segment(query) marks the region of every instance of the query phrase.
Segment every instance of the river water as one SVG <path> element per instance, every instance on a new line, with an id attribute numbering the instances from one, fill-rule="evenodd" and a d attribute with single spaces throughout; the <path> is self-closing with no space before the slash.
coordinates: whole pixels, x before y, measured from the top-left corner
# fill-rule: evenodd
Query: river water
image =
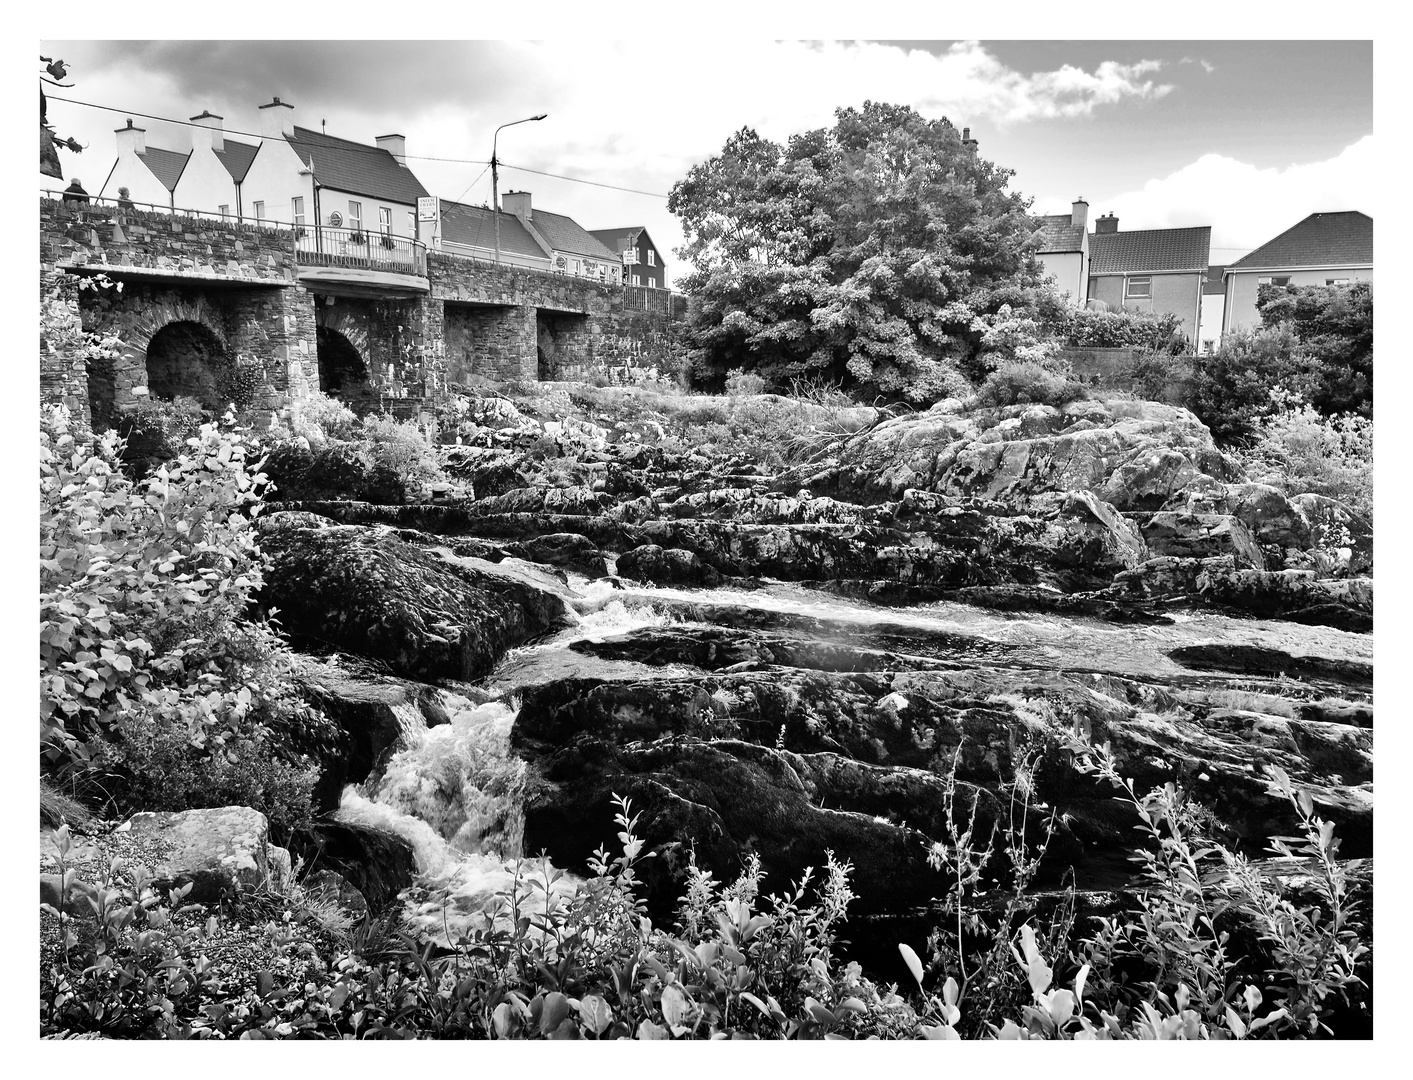
<path id="1" fill-rule="evenodd" d="M 682 665 L 654 665 L 588 655 L 569 646 L 644 630 L 762 624 L 793 636 L 888 650 L 906 657 L 908 642 L 941 638 L 968 666 L 1047 670 L 1165 681 L 1194 677 L 1192 672 L 1168 657 L 1171 649 L 1194 645 L 1255 645 L 1292 654 L 1372 663 L 1372 636 L 1285 622 L 1231 618 L 1213 613 L 1175 613 L 1167 625 L 1116 625 L 1085 616 L 1000 612 L 946 601 L 905 608 L 883 608 L 786 583 L 765 581 L 756 589 L 683 589 L 616 585 L 571 574 L 562 594 L 574 624 L 544 640 L 509 651 L 491 675 L 478 684 L 439 691 L 451 723 L 428 729 L 417 712 L 404 723 L 403 743 L 379 776 L 345 791 L 337 818 L 398 833 L 413 846 L 420 875 L 453 905 L 429 905 L 415 914 L 425 933 L 436 938 L 474 922 L 512 882 L 523 852 L 523 801 L 527 767 L 509 747 L 521 688 L 567 678 L 662 679 L 701 676 L 700 669 Z M 571 875 L 550 890 L 563 897 L 574 885 Z"/>

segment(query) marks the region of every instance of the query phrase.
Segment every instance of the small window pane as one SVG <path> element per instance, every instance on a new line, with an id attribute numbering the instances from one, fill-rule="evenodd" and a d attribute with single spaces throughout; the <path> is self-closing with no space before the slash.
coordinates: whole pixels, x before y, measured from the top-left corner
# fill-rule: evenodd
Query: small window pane
<path id="1" fill-rule="evenodd" d="M 655 251 L 649 249 L 647 252 L 647 264 L 651 266 L 655 265 Z"/>
<path id="2" fill-rule="evenodd" d="M 304 213 L 304 203 L 302 197 L 294 197 L 292 200 L 292 213 L 294 225 L 303 226 L 305 222 Z"/>

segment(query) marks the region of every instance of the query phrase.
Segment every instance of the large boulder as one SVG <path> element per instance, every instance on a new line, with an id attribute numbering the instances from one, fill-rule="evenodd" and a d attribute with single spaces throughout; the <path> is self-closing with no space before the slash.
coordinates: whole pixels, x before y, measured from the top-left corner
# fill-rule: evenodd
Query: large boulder
<path id="1" fill-rule="evenodd" d="M 665 549 L 655 544 L 646 544 L 635 548 L 618 557 L 616 565 L 619 576 L 660 585 L 713 586 L 720 582 L 720 574 L 692 552 L 676 548 Z"/>
<path id="2" fill-rule="evenodd" d="M 135 814 L 116 830 L 130 834 L 136 847 L 133 858 L 147 867 L 157 888 L 168 889 L 192 885 L 188 898 L 191 902 L 214 903 L 227 896 L 269 885 L 278 891 L 288 881 L 290 870 L 290 852 L 269 842 L 269 824 L 264 814 L 246 807 L 226 807 L 185 811 Z"/>
<path id="3" fill-rule="evenodd" d="M 1264 556 L 1248 529 L 1238 518 L 1223 514 L 1195 514 L 1161 510 L 1140 519 L 1140 531 L 1151 555 L 1201 559 L 1231 555 L 1237 566 L 1265 569 Z"/>
<path id="4" fill-rule="evenodd" d="M 281 622 L 294 639 L 321 647 L 332 646 L 386 663 L 396 674 L 417 679 L 451 678 L 471 681 L 487 674 L 508 648 L 568 623 L 563 599 L 526 582 L 521 576 L 495 573 L 493 564 L 468 565 L 471 560 L 453 558 L 401 541 L 388 530 L 336 525 L 319 528 L 287 521 L 276 514 L 258 519 L 262 548 L 271 559 L 262 594 L 264 604 L 278 608 Z"/>
<path id="5" fill-rule="evenodd" d="M 320 870 L 333 871 L 359 892 L 369 909 L 376 914 L 395 903 L 400 892 L 412 885 L 418 871 L 413 844 L 392 832 L 359 823 L 342 821 L 322 821 L 307 832 L 296 833 L 291 842 L 291 849 L 315 874 Z"/>

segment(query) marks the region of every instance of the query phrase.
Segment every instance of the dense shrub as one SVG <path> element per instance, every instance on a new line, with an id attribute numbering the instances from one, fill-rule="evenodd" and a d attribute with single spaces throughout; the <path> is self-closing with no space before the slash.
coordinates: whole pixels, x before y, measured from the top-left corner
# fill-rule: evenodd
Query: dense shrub
<path id="1" fill-rule="evenodd" d="M 289 406 L 287 420 L 272 423 L 270 433 L 273 438 L 305 438 L 315 449 L 330 440 L 346 440 L 351 438 L 357 422 L 356 414 L 340 400 L 316 391 L 308 396 L 294 399 Z"/>
<path id="2" fill-rule="evenodd" d="M 1176 314 L 1127 311 L 1105 311 L 1065 308 L 1062 315 L 1053 321 L 1053 330 L 1065 346 L 1076 348 L 1131 348 L 1171 354 L 1185 352 L 1188 343 L 1181 331 L 1181 320 Z"/>
<path id="3" fill-rule="evenodd" d="M 1192 357 L 1165 351 L 1147 350 L 1142 352 L 1135 358 L 1132 370 L 1132 390 L 1140 399 L 1180 404 L 1186 401 L 1195 372 Z"/>
<path id="4" fill-rule="evenodd" d="M 173 758 L 173 739 L 184 738 L 191 749 L 183 769 L 234 776 L 219 763 L 201 763 L 243 749 L 256 754 L 248 765 L 266 778 L 282 778 L 279 796 L 291 798 L 310 749 L 329 736 L 328 723 L 303 706 L 283 645 L 267 625 L 245 621 L 247 606 L 262 583 L 262 563 L 250 518 L 266 480 L 251 464 L 241 435 L 204 423 L 182 453 L 136 484 L 117 468 L 122 442 L 112 431 L 90 442 L 74 431 L 66 408 L 49 406 L 42 412 L 40 456 L 40 738 L 45 767 L 75 790 L 108 771 L 103 783 L 117 791 L 140 789 L 157 804 L 118 800 L 118 809 L 163 809 L 164 777 L 145 771 Z M 178 776 L 173 781 L 176 802 L 218 798 L 228 803 L 239 787 L 232 782 L 204 793 Z M 275 794 L 257 786 L 240 792 L 247 806 L 272 806 Z"/>
<path id="5" fill-rule="evenodd" d="M 363 419 L 357 433 L 360 445 L 367 449 L 374 462 L 387 468 L 399 479 L 407 493 L 415 497 L 427 486 L 445 479 L 436 456 L 434 437 L 430 438 L 420 425 L 413 421 L 399 421 L 389 415 L 369 415 Z"/>
<path id="6" fill-rule="evenodd" d="M 1088 392 L 1082 384 L 1035 361 L 1018 360 L 1004 362 L 985 378 L 977 389 L 972 402 L 974 407 L 994 407 L 1021 404 L 1041 404 L 1057 406 L 1088 397 Z"/>
<path id="7" fill-rule="evenodd" d="M 1373 397 L 1373 310 L 1371 282 L 1356 282 L 1345 286 L 1259 287 L 1257 307 L 1265 328 L 1288 327 L 1312 362 L 1313 383 L 1307 401 L 1325 416 L 1351 411 L 1372 419 Z"/>
<path id="8" fill-rule="evenodd" d="M 139 478 L 146 476 L 159 465 L 174 458 L 186 450 L 186 441 L 196 435 L 202 424 L 212 418 L 195 398 L 180 396 L 169 401 L 150 397 L 140 398 L 137 404 L 122 416 L 118 429 L 125 442 L 122 458 L 132 475 Z"/>
<path id="9" fill-rule="evenodd" d="M 1257 423 L 1252 444 L 1242 458 L 1251 479 L 1274 486 L 1288 494 L 1316 493 L 1338 500 L 1371 522 L 1373 513 L 1373 422 L 1355 414 L 1325 418 L 1313 406 L 1301 404 L 1290 407 Z"/>
<path id="10" fill-rule="evenodd" d="M 754 373 L 738 369 L 727 373 L 725 384 L 727 394 L 731 396 L 748 396 L 760 394 L 764 392 L 766 385 L 765 379 Z"/>
<path id="11" fill-rule="evenodd" d="M 1223 443 L 1245 443 L 1252 438 L 1261 419 L 1280 410 L 1281 402 L 1292 397 L 1308 401 L 1316 382 L 1312 361 L 1288 326 L 1255 331 L 1240 329 L 1225 334 L 1218 349 L 1196 359 L 1188 406 L 1212 431 L 1214 438 Z"/>

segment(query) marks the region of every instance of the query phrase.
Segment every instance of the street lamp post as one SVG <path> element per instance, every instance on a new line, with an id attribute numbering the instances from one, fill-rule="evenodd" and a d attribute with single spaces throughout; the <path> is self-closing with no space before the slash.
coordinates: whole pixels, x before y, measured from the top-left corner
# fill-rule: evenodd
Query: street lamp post
<path id="1" fill-rule="evenodd" d="M 526 122 L 545 120 L 547 113 L 534 116 L 500 125 L 493 136 L 493 154 L 490 162 L 493 180 L 493 209 L 495 224 L 495 264 L 498 271 L 500 263 L 500 211 L 498 193 L 498 161 L 496 153 L 496 145 L 499 131 L 506 127 Z"/>

